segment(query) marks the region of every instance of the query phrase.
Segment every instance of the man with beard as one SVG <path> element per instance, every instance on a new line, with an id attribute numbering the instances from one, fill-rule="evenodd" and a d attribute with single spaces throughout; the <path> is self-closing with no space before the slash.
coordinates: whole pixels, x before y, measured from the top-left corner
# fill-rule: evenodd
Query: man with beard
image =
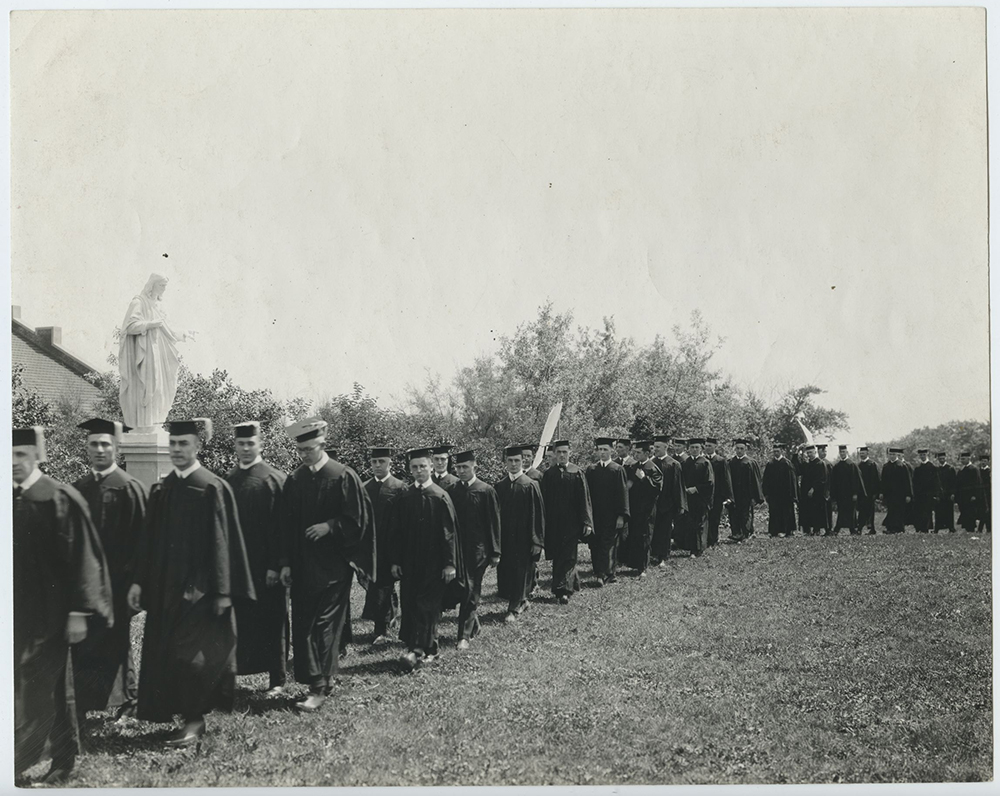
<path id="1" fill-rule="evenodd" d="M 545 512 L 540 485 L 523 472 L 523 446 L 514 445 L 504 450 L 507 475 L 493 485 L 499 502 L 500 536 L 496 552 L 500 556 L 497 576 L 498 594 L 509 602 L 504 622 L 514 622 L 528 606 L 528 600 L 535 582 L 536 566 L 545 544 Z"/>
<path id="2" fill-rule="evenodd" d="M 951 533 L 955 532 L 955 519 L 954 515 L 956 482 L 957 471 L 954 466 L 947 462 L 947 452 L 941 451 L 936 454 L 939 480 L 941 487 L 941 493 L 934 508 L 934 527 L 936 531 L 947 530 Z"/>
<path id="3" fill-rule="evenodd" d="M 147 511 L 147 522 L 136 549 L 128 601 L 134 611 L 146 609 L 137 714 L 138 719 L 169 724 L 178 713 L 185 724 L 165 740 L 168 747 L 184 747 L 197 744 L 206 731 L 205 714 L 215 708 L 231 712 L 235 693 L 237 631 L 232 603 L 257 598 L 233 493 L 227 482 L 201 465 L 196 456 L 212 437 L 212 422 L 205 418 L 168 422 L 170 459 L 174 470 L 151 489 Z"/>
<path id="4" fill-rule="evenodd" d="M 765 466 L 762 478 L 762 490 L 768 505 L 769 516 L 768 523 L 768 532 L 771 537 L 792 537 L 796 526 L 795 505 L 798 499 L 797 480 L 795 470 L 790 462 L 784 455 L 784 447 L 780 442 L 773 445 L 773 459 Z"/>
<path id="5" fill-rule="evenodd" d="M 585 472 L 593 511 L 594 533 L 589 542 L 596 585 L 600 587 L 617 580 L 616 575 L 619 540 L 628 533 L 627 523 L 629 518 L 628 493 L 624 469 L 612 461 L 614 439 L 600 436 L 595 441 L 599 461 L 589 466 Z"/>
<path id="6" fill-rule="evenodd" d="M 624 565 L 638 571 L 639 577 L 645 577 L 650 561 L 650 549 L 655 526 L 656 505 L 663 482 L 662 473 L 651 460 L 650 453 L 652 441 L 635 441 L 633 447 L 635 462 L 625 466 L 629 493 L 629 505 L 630 515 L 628 536 L 621 542 L 620 559 Z"/>
<path id="7" fill-rule="evenodd" d="M 95 618 L 88 623 L 86 638 L 72 648 L 77 712 L 81 723 L 89 710 L 118 710 L 120 715 L 133 710 L 137 694 L 137 680 L 131 652 L 130 623 L 132 612 L 128 606 L 127 593 L 132 581 L 131 568 L 136 543 L 142 531 L 146 511 L 147 491 L 142 483 L 117 466 L 116 458 L 123 433 L 129 429 L 119 422 L 94 417 L 77 426 L 87 432 L 87 455 L 92 470 L 73 485 L 87 503 L 92 521 L 100 538 L 109 570 L 115 622 L 111 628 Z"/>
<path id="8" fill-rule="evenodd" d="M 960 462 L 956 477 L 956 500 L 959 510 L 958 524 L 967 532 L 975 531 L 983 511 L 983 499 L 982 480 L 980 471 L 971 463 L 971 451 L 961 451 L 960 456 Z"/>
<path id="9" fill-rule="evenodd" d="M 389 505 L 407 487 L 406 483 L 392 475 L 390 469 L 393 452 L 389 447 L 370 447 L 369 460 L 373 477 L 362 484 L 372 505 L 376 543 L 376 567 L 375 580 L 368 583 L 362 618 L 372 620 L 374 625 L 373 647 L 389 643 L 389 631 L 396 626 L 399 615 L 399 602 L 394 580 L 392 576 L 387 528 Z"/>
<path id="10" fill-rule="evenodd" d="M 113 626 L 111 585 L 100 539 L 89 517 L 87 503 L 78 491 L 43 474 L 37 465 L 46 461 L 44 435 L 41 427 L 12 429 L 13 536 L 14 772 L 18 786 L 25 771 L 41 760 L 48 742 L 52 766 L 38 784 L 59 786 L 68 782 L 80 747 L 69 646 L 84 641 L 88 633 L 88 621 Z"/>
<path id="11" fill-rule="evenodd" d="M 860 469 L 849 457 L 847 445 L 840 445 L 838 450 L 839 460 L 834 466 L 831 475 L 831 499 L 836 506 L 837 514 L 836 525 L 832 532 L 836 536 L 842 528 L 847 528 L 852 536 L 859 534 L 857 508 L 859 500 L 866 494 Z"/>
<path id="12" fill-rule="evenodd" d="M 941 490 L 938 468 L 929 460 L 929 450 L 925 448 L 917 449 L 918 463 L 913 472 L 913 523 L 918 533 L 927 533 L 933 529 L 933 511 L 940 496 Z"/>
<path id="13" fill-rule="evenodd" d="M 581 587 L 576 565 L 578 544 L 592 534 L 594 525 L 591 500 L 585 475 L 578 467 L 569 461 L 570 445 L 569 440 L 559 440 L 552 443 L 555 463 L 544 473 L 541 483 L 541 489 L 545 514 L 545 557 L 552 562 L 552 590 L 561 604 L 568 604 L 570 597 Z"/>
<path id="14" fill-rule="evenodd" d="M 459 480 L 449 471 L 450 459 L 450 451 L 454 449 L 455 445 L 445 444 L 441 444 L 431 449 L 432 469 L 432 482 L 446 491 Z"/>
<path id="15" fill-rule="evenodd" d="M 718 449 L 718 438 L 705 438 L 705 454 L 712 466 L 715 485 L 712 508 L 709 513 L 709 536 L 708 543 L 710 547 L 718 544 L 721 519 L 724 508 L 732 503 L 732 483 L 728 460 L 722 454 Z"/>
<path id="16" fill-rule="evenodd" d="M 907 511 L 913 496 L 913 484 L 909 469 L 901 458 L 904 453 L 902 448 L 889 447 L 888 452 L 889 460 L 883 468 L 881 475 L 881 485 L 883 498 L 887 511 L 883 524 L 886 534 L 904 533 L 905 529 Z"/>
<path id="17" fill-rule="evenodd" d="M 681 530 L 677 546 L 688 551 L 694 556 L 700 556 L 708 547 L 708 513 L 713 503 L 714 477 L 712 465 L 702 453 L 703 438 L 691 438 L 686 441 L 688 448 L 688 455 L 681 465 L 683 481 L 687 495 L 687 513 L 678 525 Z"/>
<path id="18" fill-rule="evenodd" d="M 349 615 L 350 593 L 355 571 L 368 580 L 374 577 L 376 539 L 371 502 L 355 471 L 330 457 L 325 449 L 327 423 L 318 417 L 308 417 L 292 424 L 284 429 L 294 443 L 301 465 L 286 478 L 282 499 L 284 506 L 282 581 L 291 583 L 293 658 L 295 680 L 309 686 L 309 694 L 294 705 L 297 709 L 306 713 L 319 711 L 331 692 L 338 669 L 345 623 Z"/>
<path id="19" fill-rule="evenodd" d="M 870 535 L 874 535 L 876 531 L 875 522 L 875 502 L 877 497 L 881 492 L 881 478 L 878 465 L 869 458 L 869 449 L 866 445 L 858 448 L 860 460 L 858 464 L 865 490 L 864 497 L 859 497 L 858 508 L 858 527 L 862 532 L 867 526 Z"/>
<path id="20" fill-rule="evenodd" d="M 655 435 L 653 439 L 653 463 L 661 472 L 664 481 L 657 500 L 653 539 L 651 546 L 651 564 L 665 567 L 670 554 L 675 525 L 679 525 L 681 515 L 688 510 L 687 495 L 684 486 L 681 464 L 667 453 L 671 439 L 668 435 Z"/>
<path id="21" fill-rule="evenodd" d="M 800 509 L 804 533 L 808 536 L 819 535 L 827 529 L 826 497 L 829 485 L 826 466 L 818 457 L 816 445 L 810 444 L 805 447 L 807 459 L 800 469 Z"/>
<path id="22" fill-rule="evenodd" d="M 408 672 L 435 660 L 438 653 L 438 626 L 448 585 L 460 577 L 459 569 L 461 557 L 455 508 L 447 492 L 431 480 L 432 452 L 428 447 L 409 450 L 407 456 L 414 483 L 393 500 L 389 508 L 389 524 L 391 573 L 400 583 L 400 598 L 402 613 L 400 637 L 408 648 L 399 660 L 401 670 Z"/>
<path id="23" fill-rule="evenodd" d="M 268 696 L 277 696 L 284 690 L 289 644 L 288 596 L 286 584 L 281 582 L 281 528 L 284 517 L 281 498 L 286 475 L 263 460 L 259 421 L 248 421 L 234 426 L 237 465 L 225 476 L 235 497 L 255 591 L 257 598 L 256 602 L 242 601 L 235 605 L 237 633 L 237 674 L 245 675 L 267 672 L 269 676 Z"/>
<path id="24" fill-rule="evenodd" d="M 754 535 L 754 507 L 764 502 L 761 480 L 761 473 L 758 463 L 747 455 L 749 441 L 744 439 L 735 439 L 734 444 L 735 456 L 728 462 L 732 482 L 733 500 L 729 510 L 732 539 L 742 541 Z"/>
<path id="25" fill-rule="evenodd" d="M 979 458 L 980 463 L 979 468 L 982 487 L 982 511 L 978 528 L 979 532 L 991 532 L 991 503 L 992 499 L 991 490 L 991 477 L 990 458 L 989 454 L 981 454 Z"/>

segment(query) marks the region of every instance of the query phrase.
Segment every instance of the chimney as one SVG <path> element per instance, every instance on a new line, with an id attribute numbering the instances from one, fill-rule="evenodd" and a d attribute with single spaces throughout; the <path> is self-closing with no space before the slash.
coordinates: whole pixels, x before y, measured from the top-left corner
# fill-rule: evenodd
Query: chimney
<path id="1" fill-rule="evenodd" d="M 18 305 L 12 305 L 11 309 L 12 311 L 12 318 L 15 320 L 21 320 L 21 307 Z"/>
<path id="2" fill-rule="evenodd" d="M 41 339 L 48 345 L 61 346 L 61 327 L 55 326 L 49 327 L 37 327 L 36 332 Z"/>

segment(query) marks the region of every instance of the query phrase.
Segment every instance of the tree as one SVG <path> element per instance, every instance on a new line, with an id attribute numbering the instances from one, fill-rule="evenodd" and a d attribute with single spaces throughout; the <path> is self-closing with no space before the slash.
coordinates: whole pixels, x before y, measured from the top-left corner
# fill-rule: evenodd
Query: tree
<path id="1" fill-rule="evenodd" d="M 848 417 L 843 411 L 817 406 L 812 399 L 826 391 L 812 384 L 801 387 L 790 389 L 782 396 L 770 412 L 769 421 L 764 430 L 769 436 L 772 442 L 776 441 L 791 446 L 800 444 L 805 441 L 802 431 L 795 419 L 796 415 L 801 412 L 805 416 L 802 422 L 817 437 L 829 437 L 837 432 L 849 430 Z"/>
<path id="2" fill-rule="evenodd" d="M 963 451 L 969 451 L 976 460 L 980 455 L 991 453 L 991 428 L 988 422 L 972 420 L 968 421 L 952 421 L 933 428 L 927 427 L 913 430 L 904 436 L 886 443 L 877 443 L 869 445 L 873 452 L 878 451 L 880 461 L 884 459 L 885 450 L 889 447 L 903 447 L 909 457 L 916 449 L 925 447 L 931 450 L 932 456 L 939 451 L 945 451 L 953 464 L 957 463 L 959 454 Z"/>

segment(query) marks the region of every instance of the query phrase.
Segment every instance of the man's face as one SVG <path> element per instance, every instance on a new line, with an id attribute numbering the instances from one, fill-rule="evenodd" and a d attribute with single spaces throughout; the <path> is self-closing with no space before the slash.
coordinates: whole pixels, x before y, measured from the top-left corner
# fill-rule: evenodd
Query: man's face
<path id="1" fill-rule="evenodd" d="M 710 457 L 715 454 L 716 450 L 716 444 L 712 443 L 706 442 L 704 446 L 704 451 L 706 456 Z"/>
<path id="2" fill-rule="evenodd" d="M 637 461 L 641 463 L 645 463 L 649 457 L 649 453 L 648 449 L 642 447 L 638 447 L 634 449 L 634 455 Z"/>
<path id="3" fill-rule="evenodd" d="M 370 459 L 370 464 L 374 477 L 378 479 L 383 479 L 389 474 L 391 461 L 390 457 L 375 457 Z"/>
<path id="4" fill-rule="evenodd" d="M 657 458 L 661 458 L 665 456 L 667 452 L 667 443 L 660 441 L 655 441 L 653 447 L 653 453 Z"/>
<path id="5" fill-rule="evenodd" d="M 184 470 L 194 464 L 197 454 L 201 449 L 201 442 L 197 435 L 184 434 L 186 435 L 170 435 L 169 440 L 169 454 L 172 465 L 180 470 Z"/>
<path id="6" fill-rule="evenodd" d="M 545 452 L 545 460 L 548 465 L 554 464 L 556 460 L 555 451 L 550 449 Z"/>
<path id="7" fill-rule="evenodd" d="M 12 479 L 15 483 L 19 484 L 25 480 L 33 472 L 37 465 L 38 459 L 38 453 L 37 448 L 33 445 L 24 445 L 22 446 L 13 446 L 12 451 Z"/>
<path id="8" fill-rule="evenodd" d="M 845 450 L 839 450 L 838 453 L 840 460 L 847 460 L 848 458 L 848 452 Z"/>
<path id="9" fill-rule="evenodd" d="M 971 457 L 965 455 L 961 455 L 963 456 L 960 456 L 960 464 L 963 466 L 968 465 L 971 461 Z"/>
<path id="10" fill-rule="evenodd" d="M 243 437 L 237 438 L 235 443 L 237 460 L 242 464 L 247 465 L 253 462 L 261 454 L 261 441 L 259 436 Z"/>
<path id="11" fill-rule="evenodd" d="M 929 461 L 929 457 L 928 453 L 924 452 L 925 453 L 918 453 L 918 462 L 925 463 Z"/>
<path id="12" fill-rule="evenodd" d="M 987 470 L 990 466 L 990 460 L 986 459 L 982 460 L 980 460 L 980 467 L 983 468 L 987 468 Z"/>
<path id="13" fill-rule="evenodd" d="M 422 484 L 427 482 L 431 476 L 431 460 L 427 457 L 417 457 L 410 460 L 410 471 L 416 482 Z"/>
<path id="14" fill-rule="evenodd" d="M 598 445 L 596 448 L 599 460 L 603 462 L 611 461 L 612 456 L 612 449 L 611 445 Z"/>
<path id="15" fill-rule="evenodd" d="M 630 451 L 630 446 L 622 442 L 618 442 L 615 447 L 618 457 L 624 459 L 629 455 Z"/>
<path id="16" fill-rule="evenodd" d="M 775 448 L 773 451 L 773 459 L 777 460 L 781 458 L 782 456 L 782 450 L 779 448 Z"/>
<path id="17" fill-rule="evenodd" d="M 691 457 L 697 458 L 701 455 L 702 451 L 702 445 L 699 443 L 693 443 L 689 445 L 688 451 Z"/>
<path id="18" fill-rule="evenodd" d="M 321 459 L 325 444 L 325 437 L 322 436 L 300 442 L 297 441 L 295 447 L 300 461 L 303 465 L 310 466 L 317 464 Z"/>
<path id="19" fill-rule="evenodd" d="M 534 457 L 534 450 L 527 448 L 522 451 L 524 467 L 527 469 L 533 461 Z"/>
<path id="20" fill-rule="evenodd" d="M 464 482 L 469 482 L 475 477 L 476 463 L 469 461 L 469 462 L 455 463 L 455 470 L 459 479 Z"/>
<path id="21" fill-rule="evenodd" d="M 513 474 L 519 473 L 523 468 L 523 456 L 519 454 L 520 455 L 511 455 L 506 457 L 506 468 L 508 473 Z"/>
<path id="22" fill-rule="evenodd" d="M 815 448 L 811 448 L 806 450 L 807 460 L 814 460 L 818 458 L 818 453 Z"/>
<path id="23" fill-rule="evenodd" d="M 435 473 L 443 474 L 447 471 L 449 459 L 449 454 L 434 454 L 432 458 L 433 460 L 433 468 Z"/>
<path id="24" fill-rule="evenodd" d="M 938 463 L 941 467 L 942 466 L 946 464 L 946 455 L 944 454 L 940 454 L 937 458 Z"/>
<path id="25" fill-rule="evenodd" d="M 114 439 L 111 434 L 93 434 L 88 437 L 87 448 L 87 456 L 90 464 L 95 470 L 104 471 L 114 463 L 116 456 L 116 449 Z"/>
<path id="26" fill-rule="evenodd" d="M 859 458 L 863 461 L 867 460 L 869 455 L 869 451 L 860 451 L 859 454 Z"/>
<path id="27" fill-rule="evenodd" d="M 559 465 L 566 465 L 569 461 L 570 451 L 569 446 L 559 446 L 554 450 L 555 462 Z"/>
<path id="28" fill-rule="evenodd" d="M 742 457 L 746 455 L 747 449 L 746 445 L 740 443 L 733 446 L 737 457 Z"/>
<path id="29" fill-rule="evenodd" d="M 827 452 L 825 448 L 821 449 L 818 449 L 818 454 L 819 458 L 824 459 L 826 459 L 826 456 Z"/>

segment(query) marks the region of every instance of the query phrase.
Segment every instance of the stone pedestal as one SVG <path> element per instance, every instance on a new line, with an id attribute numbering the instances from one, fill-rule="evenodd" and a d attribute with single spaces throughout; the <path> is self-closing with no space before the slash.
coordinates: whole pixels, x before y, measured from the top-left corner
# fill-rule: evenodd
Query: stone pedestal
<path id="1" fill-rule="evenodd" d="M 169 436 L 164 429 L 147 432 L 132 431 L 123 435 L 120 450 L 124 458 L 127 472 L 149 488 L 170 472 L 172 467 L 169 455 Z"/>

